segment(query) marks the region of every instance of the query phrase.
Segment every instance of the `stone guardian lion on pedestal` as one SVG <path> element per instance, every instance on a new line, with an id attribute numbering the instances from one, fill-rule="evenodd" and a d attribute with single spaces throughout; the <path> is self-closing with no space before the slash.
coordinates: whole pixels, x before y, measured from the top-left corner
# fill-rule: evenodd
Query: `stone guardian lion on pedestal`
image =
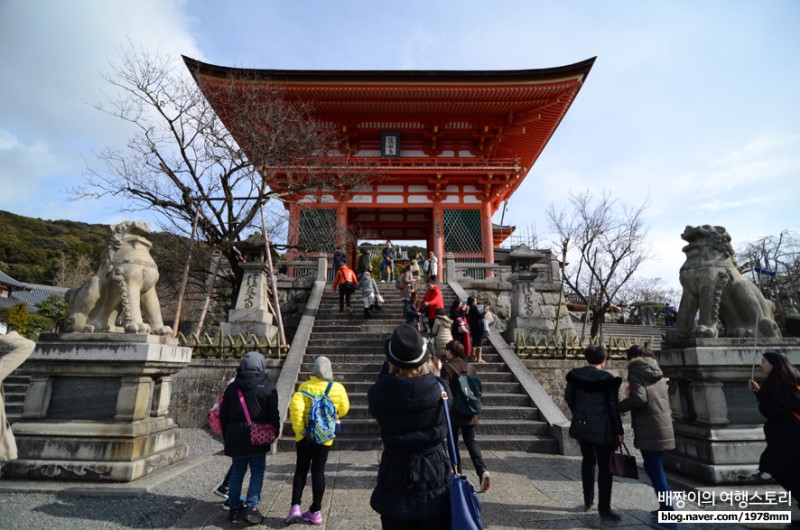
<path id="1" fill-rule="evenodd" d="M 727 337 L 753 337 L 758 324 L 758 336 L 766 338 L 780 338 L 780 332 L 774 318 L 772 302 L 766 300 L 756 286 L 742 275 L 733 259 L 734 252 L 730 242 L 731 238 L 726 229 L 720 226 L 703 225 L 697 227 L 687 226 L 681 236 L 688 244 L 682 249 L 687 258 L 680 270 L 680 280 L 683 290 L 678 313 L 676 334 L 677 338 L 703 337 L 716 339 L 719 335 L 718 322 L 722 323 Z"/>
<path id="2" fill-rule="evenodd" d="M 150 254 L 151 242 L 145 238 L 151 232 L 146 222 L 126 222 L 111 226 L 111 232 L 98 271 L 80 288 L 71 290 L 65 295 L 69 304 L 65 328 L 66 332 L 103 333 L 136 333 L 166 335 L 172 332 L 171 328 L 164 325 L 155 288 L 159 275 L 158 269 Z M 122 328 L 116 325 L 121 320 Z"/>

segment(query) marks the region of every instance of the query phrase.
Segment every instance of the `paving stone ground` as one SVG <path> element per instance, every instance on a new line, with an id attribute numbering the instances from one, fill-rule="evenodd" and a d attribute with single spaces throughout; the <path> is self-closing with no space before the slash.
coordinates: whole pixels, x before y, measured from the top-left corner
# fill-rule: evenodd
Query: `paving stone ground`
<path id="1" fill-rule="evenodd" d="M 230 460 L 219 453 L 220 444 L 201 430 L 185 430 L 184 435 L 192 440 L 194 454 L 182 464 L 127 485 L 81 485 L 48 481 L 35 483 L 0 479 L 0 528 L 60 528 L 153 528 L 141 520 L 133 523 L 120 504 L 120 513 L 115 516 L 93 506 L 99 496 L 106 503 L 129 503 L 132 511 L 138 502 L 152 510 L 160 501 L 164 508 L 179 510 L 171 528 L 243 528 L 243 524 L 231 525 L 221 507 L 221 499 L 211 493 L 225 473 Z M 484 458 L 492 474 L 492 488 L 480 496 L 486 528 L 494 530 L 527 529 L 650 528 L 648 513 L 659 505 L 644 473 L 640 469 L 641 480 L 614 479 L 612 509 L 622 514 L 622 522 L 613 525 L 602 524 L 596 511 L 584 512 L 580 480 L 580 458 L 509 451 L 484 451 Z M 380 529 L 380 517 L 369 508 L 369 499 L 377 473 L 380 451 L 334 451 L 330 453 L 327 469 L 327 488 L 322 510 L 325 523 L 319 528 L 343 530 Z M 261 507 L 266 519 L 259 528 L 287 528 L 283 521 L 289 507 L 295 454 L 287 452 L 269 456 Z M 781 524 L 726 524 L 685 524 L 681 527 L 705 530 L 750 528 L 765 530 L 785 527 Z M 20 504 L 19 496 L 32 489 L 42 500 L 40 506 Z M 303 498 L 306 510 L 311 497 L 310 479 Z M 672 476 L 674 489 L 688 488 L 682 480 Z M 776 486 L 765 485 L 748 489 L 783 491 Z M 19 510 L 32 510 L 38 517 L 30 518 Z M 731 488 L 708 488 L 717 494 Z M 716 506 L 702 508 L 720 510 L 733 508 Z M 477 483 L 477 477 L 468 469 L 472 482 Z M 700 510 L 688 503 L 684 510 Z M 794 510 L 794 518 L 800 518 L 800 512 Z M 45 500 L 54 495 L 57 501 Z M 128 501 L 125 496 L 137 497 Z"/>

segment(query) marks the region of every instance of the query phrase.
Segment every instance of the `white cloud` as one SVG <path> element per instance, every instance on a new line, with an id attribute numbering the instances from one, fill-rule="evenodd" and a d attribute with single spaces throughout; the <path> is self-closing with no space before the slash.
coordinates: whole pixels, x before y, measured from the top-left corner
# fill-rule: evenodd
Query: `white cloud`
<path id="1" fill-rule="evenodd" d="M 50 207 L 43 214 L 41 205 L 25 204 L 36 199 L 69 201 L 67 190 L 79 184 L 85 164 L 106 146 L 122 143 L 131 134 L 127 125 L 94 109 L 91 105 L 100 102 L 111 89 L 100 76 L 111 71 L 119 49 L 128 41 L 143 49 L 175 57 L 176 65 L 180 67 L 180 54 L 200 55 L 187 28 L 188 21 L 182 11 L 183 2 L 150 0 L 140 0 L 135 3 L 95 0 L 77 2 L 12 0 L 0 3 L 0 79 L 0 115 L 2 119 L 0 182 L 5 189 L 15 189 L 16 197 L 0 201 L 0 209 L 12 209 L 26 215 L 38 210 L 38 216 L 49 216 Z M 77 210 L 67 207 L 80 220 L 97 221 L 97 215 L 107 215 L 104 208 L 84 208 Z"/>

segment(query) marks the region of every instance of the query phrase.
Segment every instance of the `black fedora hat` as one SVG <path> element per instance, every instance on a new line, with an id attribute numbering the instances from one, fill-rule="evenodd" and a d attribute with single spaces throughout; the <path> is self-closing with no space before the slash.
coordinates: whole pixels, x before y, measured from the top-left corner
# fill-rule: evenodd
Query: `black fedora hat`
<path id="1" fill-rule="evenodd" d="M 408 324 L 401 324 L 394 331 L 391 337 L 387 341 L 385 345 L 386 356 L 390 363 L 402 368 L 415 368 L 425 363 L 428 359 L 427 344 L 415 327 Z"/>

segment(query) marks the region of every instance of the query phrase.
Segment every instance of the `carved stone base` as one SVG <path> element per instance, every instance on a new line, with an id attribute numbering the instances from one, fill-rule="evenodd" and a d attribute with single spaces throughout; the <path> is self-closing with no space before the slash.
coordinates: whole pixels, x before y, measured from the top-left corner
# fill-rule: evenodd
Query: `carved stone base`
<path id="1" fill-rule="evenodd" d="M 16 423 L 14 427 L 19 451 L 19 459 L 4 465 L 3 476 L 31 479 L 54 479 L 89 481 L 130 482 L 182 460 L 187 456 L 187 446 L 177 443 L 178 428 L 170 418 L 154 418 L 130 424 L 123 424 L 108 422 L 32 422 Z"/>
<path id="2" fill-rule="evenodd" d="M 759 458 L 765 447 L 763 431 L 761 426 L 742 428 L 725 427 L 721 428 L 707 428 L 675 421 L 676 450 L 664 454 L 664 464 L 665 468 L 708 483 L 719 484 L 735 484 L 749 482 L 747 478 L 757 473 Z"/>
<path id="3" fill-rule="evenodd" d="M 246 337 L 250 334 L 260 337 L 267 337 L 272 339 L 278 336 L 278 328 L 270 323 L 257 321 L 233 321 L 231 322 L 221 322 L 219 325 L 220 329 L 224 334 L 234 336 L 241 335 Z"/>
<path id="4" fill-rule="evenodd" d="M 759 414 L 757 400 L 747 387 L 747 382 L 754 372 L 756 381 L 763 381 L 764 377 L 760 369 L 760 361 L 764 351 L 778 351 L 787 355 L 794 365 L 800 364 L 800 342 L 796 339 L 761 339 L 755 348 L 752 339 L 692 339 L 678 343 L 666 344 L 659 355 L 659 364 L 668 378 L 670 401 L 675 431 L 676 449 L 663 455 L 666 468 L 707 483 L 720 484 L 740 484 L 750 482 L 757 471 L 760 456 L 765 447 L 763 428 L 764 418 Z"/>
<path id="5" fill-rule="evenodd" d="M 25 365 L 25 371 L 32 376 L 26 396 L 22 418 L 13 425 L 20 459 L 4 466 L 3 474 L 20 478 L 54 478 L 89 481 L 132 481 L 185 458 L 188 448 L 177 443 L 178 427 L 168 416 L 172 376 L 191 361 L 191 349 L 178 346 L 174 339 L 142 335 L 103 335 L 66 334 L 44 337 Z"/>

